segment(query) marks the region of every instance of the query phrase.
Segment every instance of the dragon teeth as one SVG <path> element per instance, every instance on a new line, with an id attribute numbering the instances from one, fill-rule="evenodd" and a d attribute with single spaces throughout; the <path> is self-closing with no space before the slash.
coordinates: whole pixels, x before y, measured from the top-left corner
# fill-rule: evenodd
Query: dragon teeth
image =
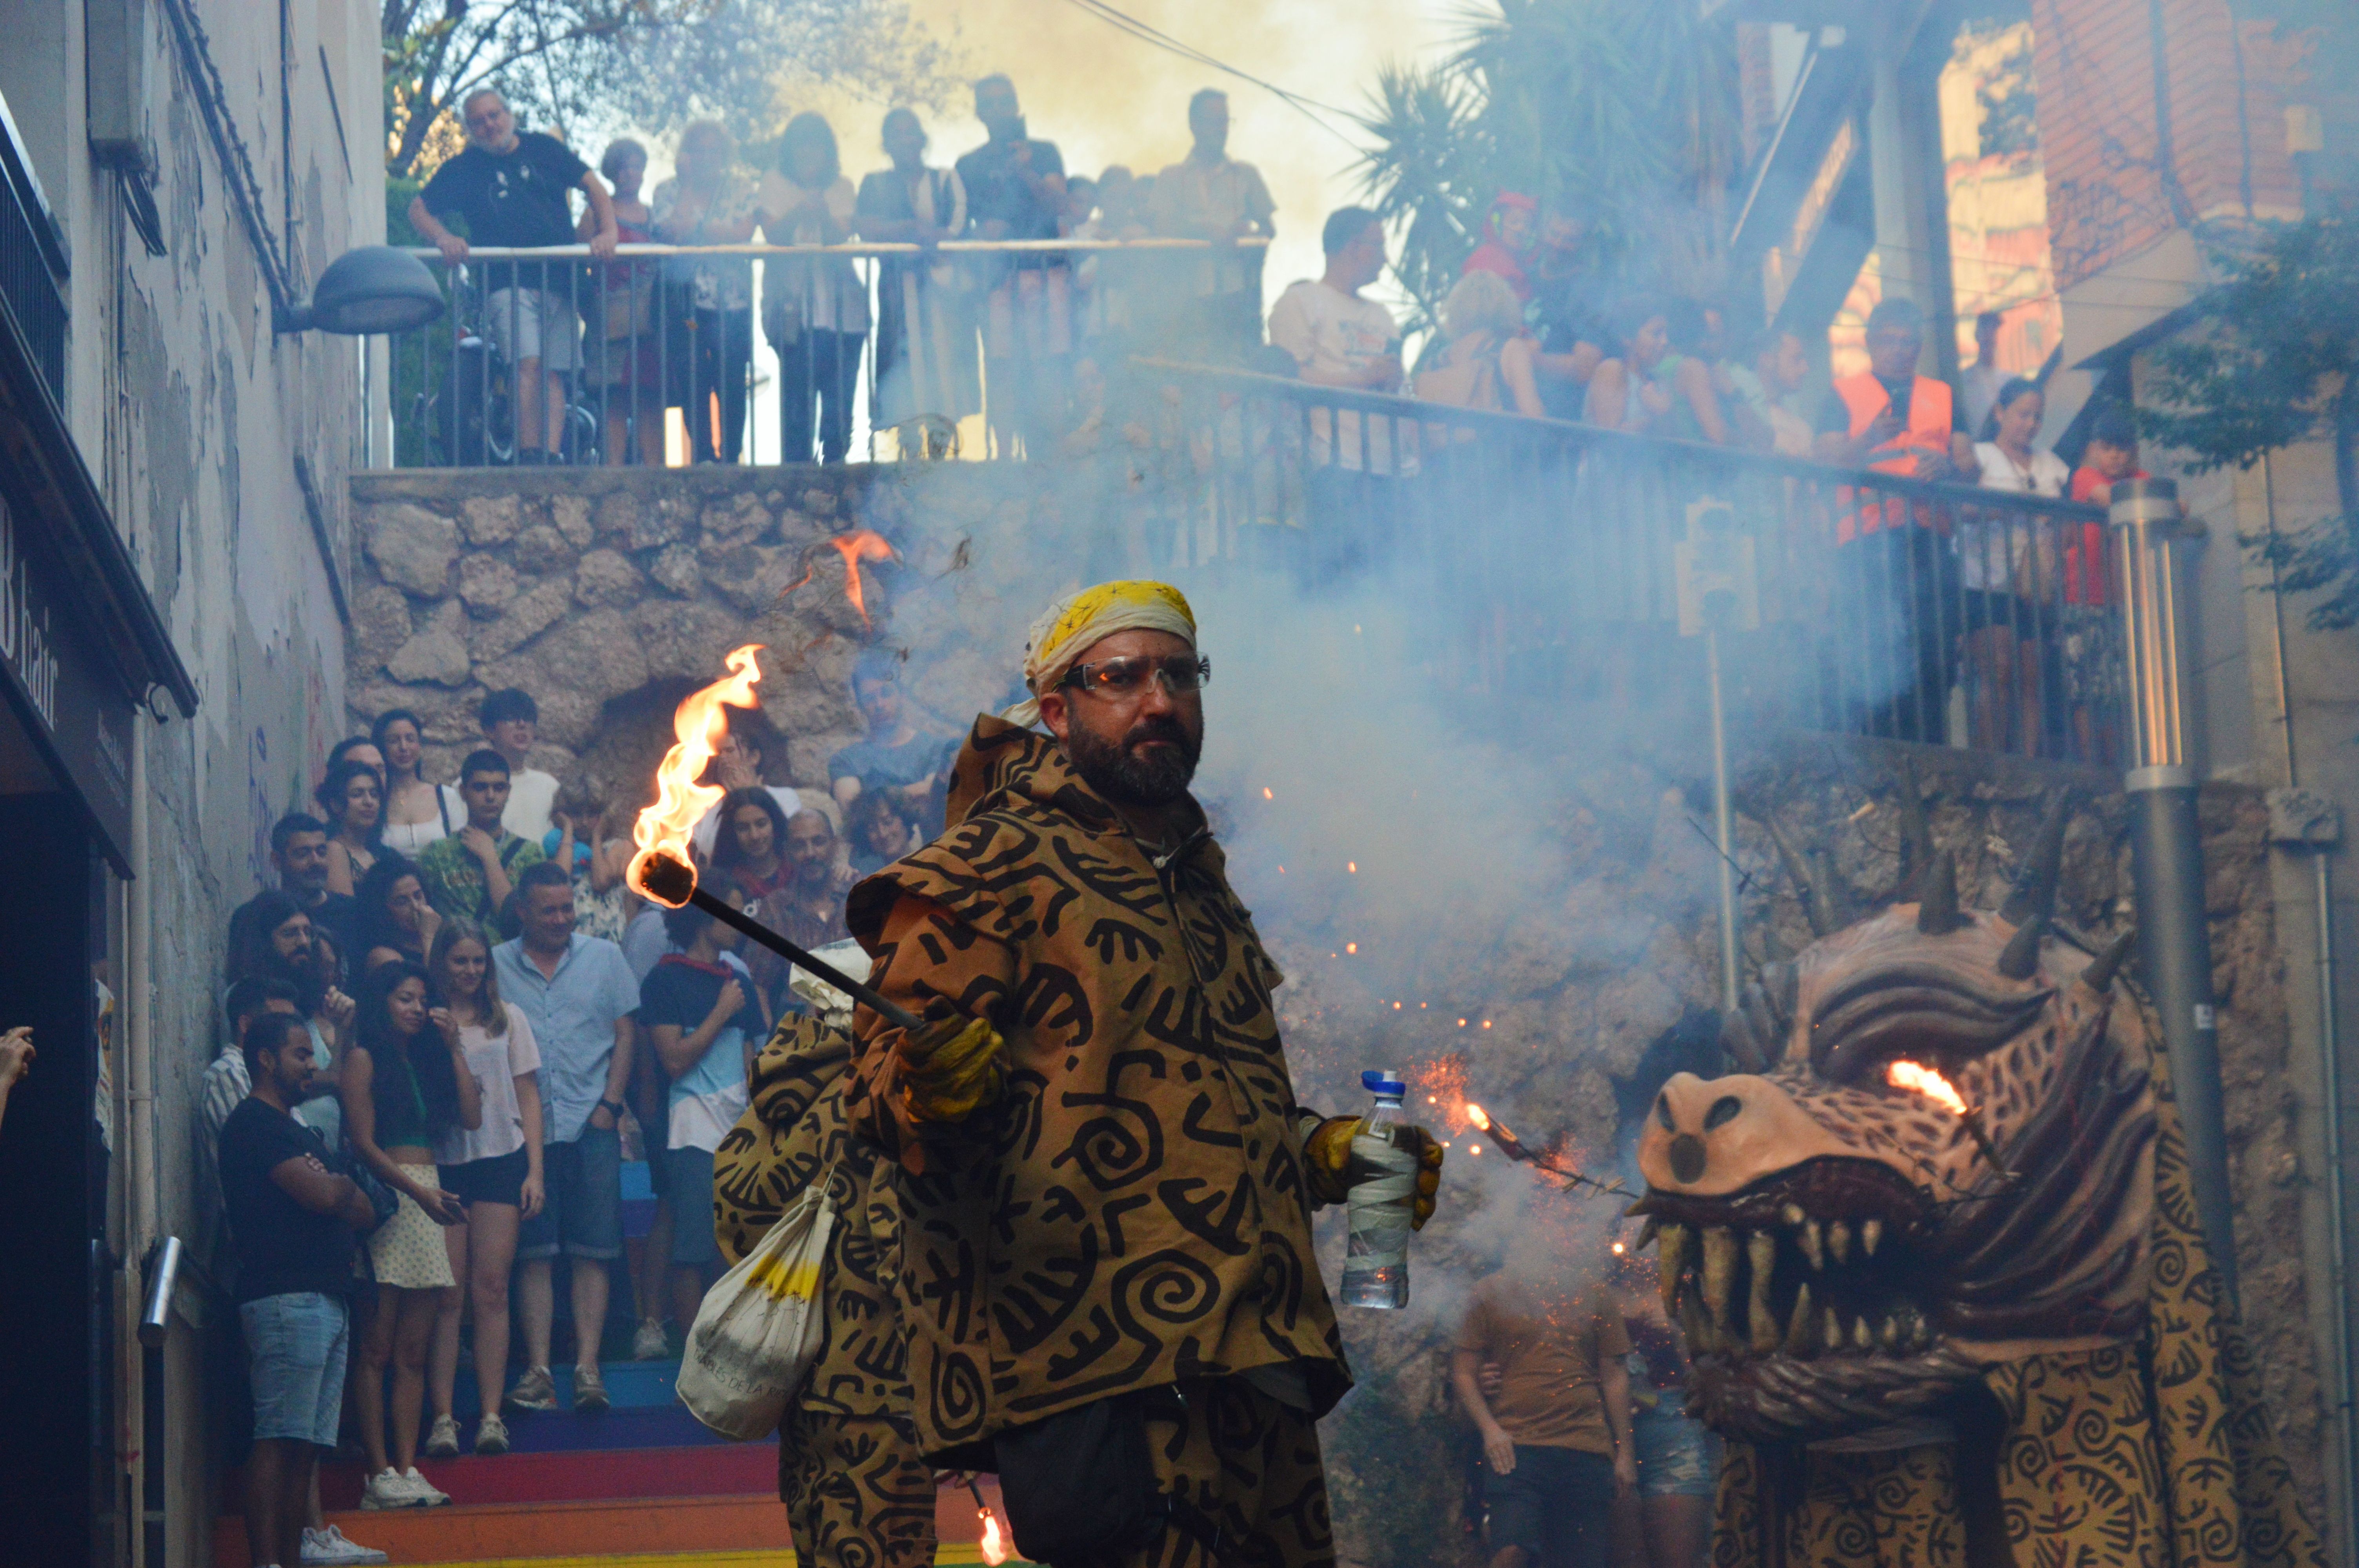
<path id="1" fill-rule="evenodd" d="M 1766 1231 L 1754 1231 L 1748 1236 L 1747 1251 L 1750 1267 L 1748 1321 L 1751 1346 L 1756 1353 L 1767 1355 L 1777 1349 L 1781 1338 L 1770 1308 L 1770 1283 L 1776 1251 L 1776 1238 Z"/>
<path id="2" fill-rule="evenodd" d="M 1839 1321 L 1833 1309 L 1830 1307 L 1823 1313 L 1823 1337 L 1826 1349 L 1831 1352 L 1840 1351 L 1843 1345 L 1843 1336 Z"/>
<path id="3" fill-rule="evenodd" d="M 1703 1230 L 1702 1282 L 1705 1306 L 1715 1329 L 1727 1330 L 1731 1322 L 1730 1300 L 1737 1252 L 1734 1233 L 1727 1227 L 1714 1227 Z"/>
<path id="4" fill-rule="evenodd" d="M 1717 1348 L 1716 1337 L 1692 1295 L 1681 1296 L 1679 1304 L 1680 1323 L 1691 1354 L 1701 1354 Z"/>
<path id="5" fill-rule="evenodd" d="M 1798 1357 L 1807 1354 L 1809 1347 L 1809 1331 L 1811 1320 L 1811 1303 L 1809 1286 L 1806 1281 L 1800 1286 L 1783 1347 L 1788 1354 Z"/>
<path id="6" fill-rule="evenodd" d="M 1658 1249 L 1658 1271 L 1663 1304 L 1667 1313 L 1672 1312 L 1678 1304 L 1680 1281 L 1687 1261 L 1687 1250 L 1691 1232 L 1678 1224 L 1662 1227 Z"/>
<path id="7" fill-rule="evenodd" d="M 1647 1220 L 1636 1242 L 1634 1250 L 1642 1250 L 1656 1239 L 1661 1228 L 1659 1220 L 1650 1217 Z"/>
<path id="8" fill-rule="evenodd" d="M 1884 1225 L 1880 1219 L 1871 1218 L 1864 1222 L 1861 1232 L 1861 1239 L 1865 1254 L 1872 1258 L 1876 1251 L 1883 1234 Z"/>
<path id="9" fill-rule="evenodd" d="M 1873 1336 L 1865 1316 L 1855 1319 L 1853 1338 L 1854 1346 L 1859 1351 L 1865 1352 L 1873 1347 Z"/>
<path id="10" fill-rule="evenodd" d="M 1824 1260 L 1821 1227 L 1818 1221 L 1810 1220 L 1803 1227 L 1800 1234 L 1800 1243 L 1813 1271 L 1823 1271 Z"/>
<path id="11" fill-rule="evenodd" d="M 1805 1211 L 1797 1204 L 1789 1202 L 1782 1206 L 1781 1217 L 1787 1226 L 1798 1228 L 1806 1223 L 1807 1217 Z"/>
<path id="12" fill-rule="evenodd" d="M 1851 1233 L 1847 1225 L 1841 1221 L 1835 1221 L 1830 1226 L 1828 1237 L 1829 1248 L 1838 1263 L 1847 1263 L 1851 1242 Z"/>

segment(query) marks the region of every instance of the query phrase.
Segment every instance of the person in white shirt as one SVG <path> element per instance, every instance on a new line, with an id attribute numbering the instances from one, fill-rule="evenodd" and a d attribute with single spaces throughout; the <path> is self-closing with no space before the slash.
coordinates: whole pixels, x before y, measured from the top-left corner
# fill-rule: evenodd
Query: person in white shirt
<path id="1" fill-rule="evenodd" d="M 500 753 L 511 769 L 509 799 L 501 817 L 504 828 L 538 846 L 552 827 L 551 816 L 560 785 L 553 774 L 526 766 L 527 755 L 537 741 L 538 707 L 531 696 L 519 688 L 508 688 L 487 695 L 479 710 L 479 723 L 490 747 Z"/>
<path id="2" fill-rule="evenodd" d="M 1166 301 L 1185 337 L 1216 356 L 1241 352 L 1257 341 L 1255 325 L 1260 311 L 1263 250 L 1235 248 L 1239 239 L 1274 234 L 1274 201 L 1257 168 L 1227 156 L 1230 109 L 1226 94 L 1207 87 L 1191 98 L 1187 114 L 1193 144 L 1189 157 L 1162 170 L 1152 187 L 1152 223 L 1158 235 L 1212 240 L 1214 250 L 1191 255 L 1167 274 L 1173 297 Z"/>
<path id="3" fill-rule="evenodd" d="M 1980 749 L 2041 754 L 2048 662 L 2042 653 L 2055 639 L 2063 587 L 2055 517 L 1995 509 L 1960 522 L 1959 539 L 1964 590 L 1970 743 Z M 2036 384 L 2020 376 L 2006 382 L 1994 401 L 1995 438 L 1975 445 L 1982 488 L 2059 499 L 2070 489 L 2070 470 L 2052 451 L 2031 445 L 2044 417 L 2044 395 Z"/>
<path id="4" fill-rule="evenodd" d="M 1996 404 L 1999 392 L 2009 382 L 2010 374 L 1997 363 L 1998 337 L 2004 320 L 2001 312 L 1987 309 L 1977 316 L 1975 324 L 1976 361 L 1961 375 L 1962 411 L 1966 419 L 1966 428 L 1979 438 L 1984 434 L 1986 421 Z"/>

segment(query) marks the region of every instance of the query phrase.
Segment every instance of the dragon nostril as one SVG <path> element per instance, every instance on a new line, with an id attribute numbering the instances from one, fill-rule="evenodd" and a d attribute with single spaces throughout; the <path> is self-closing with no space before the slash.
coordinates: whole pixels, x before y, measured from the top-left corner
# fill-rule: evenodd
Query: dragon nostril
<path id="1" fill-rule="evenodd" d="M 1726 1124 L 1741 1113 L 1744 1108 L 1742 1100 L 1735 1096 L 1726 1096 L 1716 1100 L 1707 1112 L 1703 1124 L 1706 1130 L 1714 1130 Z"/>
<path id="2" fill-rule="evenodd" d="M 1668 1151 L 1668 1157 L 1673 1176 L 1681 1183 L 1693 1183 L 1701 1177 L 1707 1165 L 1707 1152 L 1702 1140 L 1690 1133 L 1682 1133 L 1671 1140 Z"/>

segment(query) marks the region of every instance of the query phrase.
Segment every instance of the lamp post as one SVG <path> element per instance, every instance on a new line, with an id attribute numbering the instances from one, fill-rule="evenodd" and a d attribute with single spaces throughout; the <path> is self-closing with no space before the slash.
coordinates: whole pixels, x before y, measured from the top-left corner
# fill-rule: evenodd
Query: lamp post
<path id="1" fill-rule="evenodd" d="M 273 331 L 283 334 L 315 330 L 350 337 L 397 332 L 421 326 L 441 315 L 444 306 L 442 292 L 433 275 L 419 258 L 392 245 L 360 246 L 341 255 L 321 274 L 310 299 L 274 315 Z"/>
<path id="2" fill-rule="evenodd" d="M 2124 781 L 2131 816 L 2134 887 L 2140 959 L 2146 987 L 2160 1014 L 2189 1159 L 2198 1217 L 2213 1260 L 2233 1300 L 2237 1286 L 2235 1260 L 2198 807 L 2198 773 L 2189 752 L 2185 709 L 2190 666 L 2183 635 L 2186 559 L 2204 536 L 2201 526 L 2187 523 L 2171 481 L 2119 481 L 2112 489 L 2110 524 L 2129 675 L 2131 765 Z"/>

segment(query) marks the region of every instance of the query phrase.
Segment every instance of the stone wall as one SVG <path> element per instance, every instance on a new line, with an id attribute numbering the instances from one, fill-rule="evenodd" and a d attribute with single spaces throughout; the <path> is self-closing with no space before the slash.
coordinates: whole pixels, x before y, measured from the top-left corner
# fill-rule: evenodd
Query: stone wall
<path id="1" fill-rule="evenodd" d="M 1050 482 L 1019 467 L 373 474 L 353 481 L 361 564 L 347 687 L 356 727 L 392 705 L 418 708 L 443 773 L 474 738 L 473 708 L 487 688 L 518 684 L 539 697 L 549 755 L 577 805 L 643 794 L 679 695 L 718 674 L 729 647 L 763 641 L 765 715 L 784 743 L 771 782 L 822 784 L 827 754 L 859 733 L 845 687 L 864 648 L 907 653 L 912 695 L 946 730 L 1005 699 L 1030 615 L 1081 574 L 1068 525 L 1090 515 Z M 1381 886 L 1342 856 L 1301 854 L 1305 821 L 1265 802 L 1263 772 L 1204 780 L 1236 876 L 1288 979 L 1278 994 L 1302 1099 L 1327 1108 L 1358 1103 L 1357 1069 L 1382 1062 L 1484 1102 L 1535 1143 L 1559 1138 L 1590 1169 L 1609 1169 L 1620 1128 L 1684 1034 L 1707 1036 L 1717 984 L 1715 853 L 1701 830 L 1711 803 L 1692 746 L 1628 734 L 1613 745 L 1576 725 L 1518 743 L 1549 752 L 1513 797 L 1514 868 Z M 1828 859 L 1838 920 L 1869 914 L 1897 881 L 1898 780 L 1904 756 L 1919 770 L 1936 841 L 1958 854 L 1964 897 L 1995 907 L 2052 790 L 2075 790 L 2060 917 L 2097 942 L 2129 920 L 2127 817 L 2111 776 L 1955 752 L 1788 734 L 1740 745 L 1738 853 L 1749 959 L 1789 956 L 1811 940 L 1807 918 L 1767 825 Z M 1460 1486 L 1472 1446 L 1446 1396 L 1446 1346 L 1466 1289 L 1515 1242 L 1558 1231 L 1593 1235 L 1622 1204 L 1559 1197 L 1459 1141 L 1443 1210 L 1417 1243 L 1411 1310 L 1344 1314 L 1359 1392 L 1325 1424 L 1346 1561 L 1379 1568 L 1446 1561 L 1465 1543 Z M 2202 802 L 2245 1308 L 2281 1442 L 2315 1505 L 2327 1431 L 2302 1290 L 2314 1263 L 2293 1239 L 2308 1173 L 2298 1152 L 2260 795 L 2215 785 Z M 1390 758 L 1399 779 L 1369 776 L 1385 752 L 1330 755 L 1311 745 L 1304 782 L 1342 806 L 1395 785 L 1413 813 L 1419 782 L 1462 816 L 1496 809 L 1450 771 L 1485 766 L 1477 752 Z M 847 600 L 844 557 L 829 541 L 862 527 L 879 530 L 900 557 L 861 576 L 870 624 Z M 1253 688 L 1253 701 L 1343 704 L 1279 678 Z M 1212 649 L 1222 673 L 1277 668 L 1263 649 Z M 1222 723 L 1252 724 L 1249 704 L 1221 684 Z M 1331 1220 L 1320 1250 L 1332 1277 L 1342 1251 Z M 1202 605 L 1222 589 L 1211 576 L 1186 584 Z"/>

